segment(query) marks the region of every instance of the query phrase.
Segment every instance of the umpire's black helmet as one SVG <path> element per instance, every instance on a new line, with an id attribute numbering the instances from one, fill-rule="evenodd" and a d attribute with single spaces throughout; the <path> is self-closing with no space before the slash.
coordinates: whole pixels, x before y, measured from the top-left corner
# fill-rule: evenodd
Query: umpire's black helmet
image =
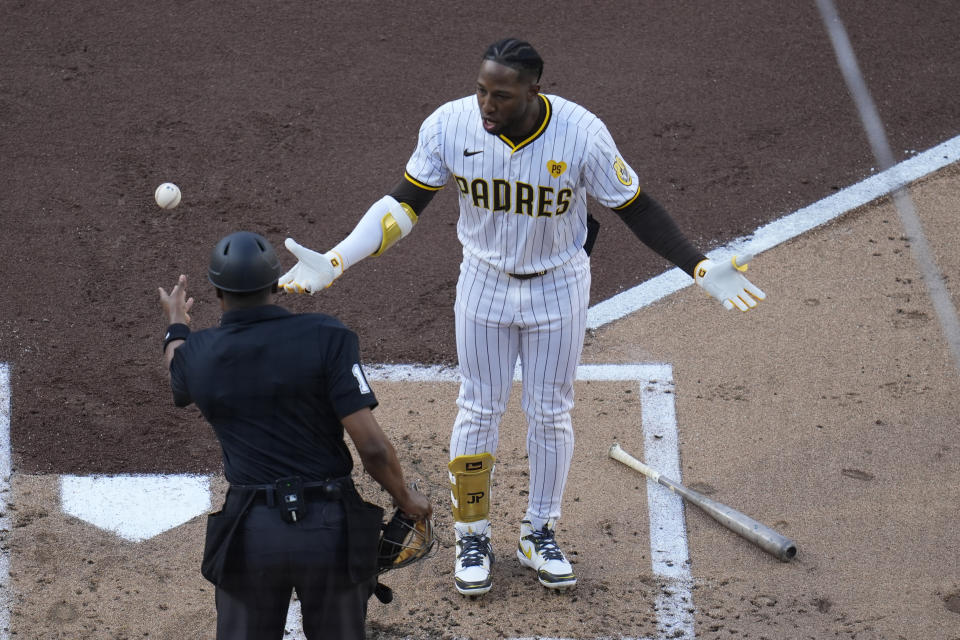
<path id="1" fill-rule="evenodd" d="M 226 236 L 218 242 L 211 254 L 208 275 L 210 282 L 220 290 L 236 293 L 248 293 L 262 290 L 275 285 L 282 274 L 280 261 L 272 245 L 263 237 L 255 233 L 244 231 L 239 231 Z"/>

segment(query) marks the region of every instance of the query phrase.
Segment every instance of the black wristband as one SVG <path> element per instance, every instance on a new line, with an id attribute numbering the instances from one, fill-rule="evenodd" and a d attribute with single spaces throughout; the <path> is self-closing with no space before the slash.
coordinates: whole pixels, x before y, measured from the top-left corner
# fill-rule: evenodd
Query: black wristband
<path id="1" fill-rule="evenodd" d="M 168 326 L 163 339 L 163 351 L 165 354 L 167 346 L 173 341 L 178 340 L 184 340 L 190 335 L 190 329 L 188 325 L 181 323 L 175 323 Z"/>

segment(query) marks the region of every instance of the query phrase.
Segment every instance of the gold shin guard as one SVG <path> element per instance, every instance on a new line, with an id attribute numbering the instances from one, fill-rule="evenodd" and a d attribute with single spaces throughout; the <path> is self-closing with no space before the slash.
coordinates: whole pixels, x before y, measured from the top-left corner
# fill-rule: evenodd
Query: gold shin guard
<path id="1" fill-rule="evenodd" d="M 451 486 L 452 511 L 454 520 L 460 522 L 472 522 L 488 519 L 490 508 L 490 494 L 491 476 L 495 460 L 493 455 L 486 453 L 459 456 L 448 464 Z"/>

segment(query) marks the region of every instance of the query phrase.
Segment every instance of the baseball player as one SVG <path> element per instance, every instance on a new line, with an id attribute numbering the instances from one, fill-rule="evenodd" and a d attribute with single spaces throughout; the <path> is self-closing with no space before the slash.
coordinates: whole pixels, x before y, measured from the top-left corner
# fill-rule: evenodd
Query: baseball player
<path id="1" fill-rule="evenodd" d="M 517 560 L 535 571 L 540 583 L 550 589 L 566 589 L 577 583 L 573 568 L 559 547 L 554 534 L 572 456 L 574 437 L 570 414 L 574 401 L 574 379 L 583 344 L 591 276 L 588 256 L 595 230 L 587 211 L 587 195 L 615 211 L 643 243 L 684 270 L 728 308 L 750 309 L 766 296 L 742 275 L 746 263 L 710 261 L 686 239 L 662 206 L 641 190 L 637 176 L 620 154 L 604 123 L 586 109 L 558 96 L 539 93 L 543 61 L 529 43 L 508 38 L 490 45 L 483 56 L 474 95 L 443 104 L 423 122 L 415 149 L 406 166 L 404 177 L 391 193 L 374 203 L 347 237 L 324 255 L 287 240 L 286 245 L 299 261 L 279 282 L 287 292 L 314 292 L 328 286 L 348 268 L 368 256 L 378 256 L 410 232 L 435 192 L 451 182 L 459 193 L 460 214 L 457 231 L 464 249 L 454 306 L 460 378 L 457 415 L 451 434 L 449 472 L 456 541 L 454 583 L 460 594 L 479 595 L 491 590 L 490 486 L 498 443 L 498 428 L 507 403 L 518 356 L 522 374 L 522 407 L 528 421 L 527 448 L 530 470 L 528 507 L 520 525 Z"/>

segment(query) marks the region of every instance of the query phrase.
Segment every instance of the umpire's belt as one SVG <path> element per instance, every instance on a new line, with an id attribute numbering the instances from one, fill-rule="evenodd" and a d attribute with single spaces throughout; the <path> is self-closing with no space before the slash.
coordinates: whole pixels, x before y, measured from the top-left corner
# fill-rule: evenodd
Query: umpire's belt
<path id="1" fill-rule="evenodd" d="M 531 279 L 545 275 L 548 271 L 544 270 L 533 273 L 525 274 L 519 274 L 509 273 L 508 275 L 512 278 L 523 280 Z"/>
<path id="2" fill-rule="evenodd" d="M 340 500 L 348 492 L 355 491 L 351 475 L 337 478 L 332 478 L 320 481 L 302 482 L 304 499 L 313 501 L 328 500 Z M 273 507 L 277 504 L 275 484 L 249 485 L 230 484 L 230 487 L 243 491 L 255 491 L 252 504 L 265 504 L 269 507 Z"/>

